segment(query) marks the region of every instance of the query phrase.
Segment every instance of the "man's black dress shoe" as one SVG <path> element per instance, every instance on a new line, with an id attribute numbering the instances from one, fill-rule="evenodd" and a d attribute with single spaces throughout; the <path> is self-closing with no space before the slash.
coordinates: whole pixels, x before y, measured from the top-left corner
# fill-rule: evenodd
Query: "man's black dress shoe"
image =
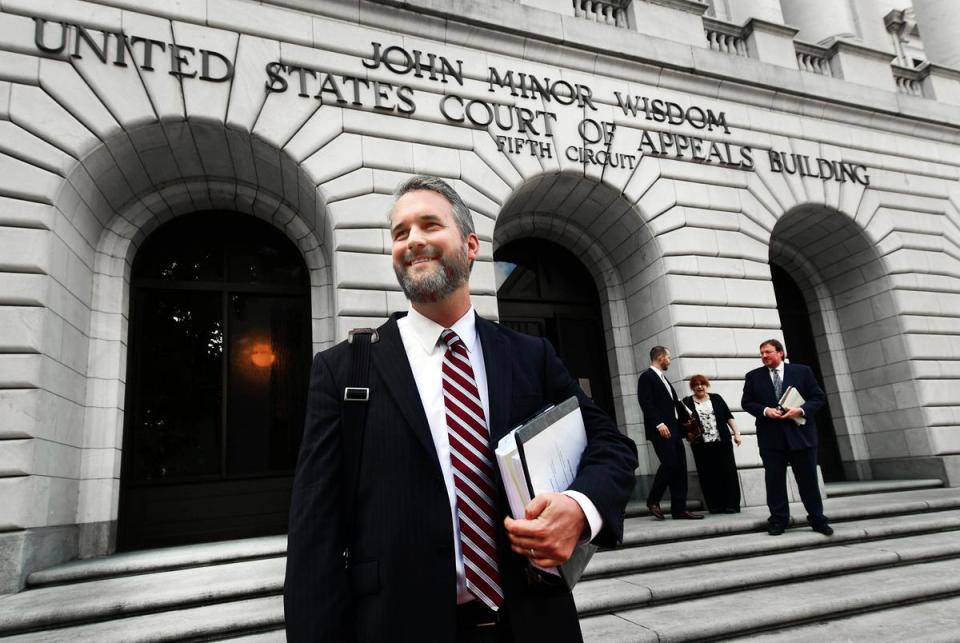
<path id="1" fill-rule="evenodd" d="M 665 518 L 664 513 L 658 504 L 651 504 L 646 506 L 653 517 L 658 520 L 664 520 Z"/>
<path id="2" fill-rule="evenodd" d="M 822 524 L 817 524 L 811 525 L 813 530 L 826 536 L 833 536 L 834 532 L 833 528 L 828 524 L 824 523 Z"/>
<path id="3" fill-rule="evenodd" d="M 782 535 L 786 529 L 780 525 L 769 525 L 768 529 L 767 531 L 769 535 L 774 536 Z"/>
<path id="4" fill-rule="evenodd" d="M 697 514 L 687 511 L 677 514 L 673 514 L 672 517 L 674 519 L 682 519 L 697 520 L 705 518 L 702 514 Z"/>

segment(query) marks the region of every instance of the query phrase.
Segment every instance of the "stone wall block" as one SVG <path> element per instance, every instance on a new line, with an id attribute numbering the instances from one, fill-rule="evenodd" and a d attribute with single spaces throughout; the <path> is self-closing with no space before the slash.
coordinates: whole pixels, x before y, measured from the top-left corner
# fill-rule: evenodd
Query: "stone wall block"
<path id="1" fill-rule="evenodd" d="M 148 172 L 152 187 L 172 183 L 181 179 L 180 169 L 166 137 L 164 129 L 158 128 L 142 128 L 130 133 L 131 141 L 146 171 Z M 182 126 L 178 131 L 184 131 Z"/>
<path id="2" fill-rule="evenodd" d="M 338 306 L 338 315 L 377 317 L 388 317 L 386 294 L 383 290 L 369 290 L 338 288 L 336 294 Z"/>
<path id="3" fill-rule="evenodd" d="M 252 138 L 252 145 L 254 162 L 258 178 L 257 186 L 259 191 L 268 191 L 272 196 L 280 198 L 283 194 L 283 187 L 281 171 L 280 152 L 275 146 L 257 138 Z"/>
<path id="4" fill-rule="evenodd" d="M 35 437 L 73 446 L 78 446 L 82 437 L 79 433 L 76 420 L 82 413 L 81 408 L 76 404 L 43 390 L 32 388 L 9 389 L 0 392 L 0 411 L 4 413 L 5 423 L 0 430 L 0 439 Z"/>
<path id="5" fill-rule="evenodd" d="M 342 110 L 327 106 L 321 106 L 307 120 L 300 129 L 286 144 L 284 150 L 291 158 L 301 162 L 322 148 L 342 132 L 343 128 Z"/>
<path id="6" fill-rule="evenodd" d="M 206 175 L 212 178 L 221 177 L 231 180 L 233 176 L 233 159 L 231 158 L 229 146 L 224 127 L 218 123 L 190 122 L 190 130 L 196 146 L 199 151 L 200 161 Z M 210 186 L 211 191 L 219 188 Z"/>
<path id="7" fill-rule="evenodd" d="M 300 164 L 310 179 L 317 184 L 323 184 L 342 177 L 353 171 L 363 167 L 362 137 L 352 134 L 343 133 L 339 135 Z"/>
<path id="8" fill-rule="evenodd" d="M 0 268 L 17 272 L 28 272 L 49 273 L 51 266 L 52 258 L 50 254 L 54 246 L 54 235 L 49 231 L 37 229 L 0 227 Z"/>
<path id="9" fill-rule="evenodd" d="M 57 148 L 20 127 L 8 121 L 0 121 L 0 151 L 15 158 L 61 176 L 65 176 L 73 163 L 73 159 Z"/>
<path id="10" fill-rule="evenodd" d="M 377 228 L 386 229 L 389 224 L 388 218 L 393 202 L 392 196 L 388 194 L 369 193 L 359 196 L 337 201 L 329 206 L 328 213 L 335 229 L 356 228 Z"/>
<path id="11" fill-rule="evenodd" d="M 44 202 L 49 202 L 59 187 L 62 181 L 61 177 L 39 166 L 19 160 L 5 154 L 0 154 L 0 189 L 6 195 L 20 199 Z"/>
<path id="12" fill-rule="evenodd" d="M 341 252 L 336 255 L 335 259 L 338 293 L 340 289 L 349 288 L 394 290 L 398 288 L 395 277 L 393 273 L 391 257 L 387 255 L 346 252 Z"/>
<path id="13" fill-rule="evenodd" d="M 283 148 L 303 125 L 321 106 L 321 101 L 309 96 L 300 96 L 294 87 L 287 91 L 278 93 L 262 91 L 266 93 L 261 110 L 253 127 L 253 134 L 276 148 Z"/>
<path id="14" fill-rule="evenodd" d="M 120 17 L 122 11 L 112 7 L 96 5 L 78 0 L 4 0 L 3 9 L 9 12 L 43 17 L 53 21 L 63 21 L 80 24 L 89 27 L 114 31 L 119 31 L 121 27 Z"/>
<path id="15" fill-rule="evenodd" d="M 261 38 L 244 33 L 239 36 L 235 65 L 235 75 L 231 82 L 230 101 L 225 122 L 228 127 L 248 132 L 252 131 L 262 107 L 269 94 L 266 87 L 267 78 L 264 67 L 269 62 L 280 61 L 280 47 L 278 41 Z"/>
<path id="16" fill-rule="evenodd" d="M 334 251 L 343 251 L 361 252 L 375 254 L 389 254 L 390 246 L 386 245 L 385 230 L 377 228 L 348 228 L 336 230 L 334 238 Z"/>
<path id="17" fill-rule="evenodd" d="M 29 475 L 33 472 L 35 439 L 26 438 L 24 439 L 6 439 L 0 440 L 0 478 Z"/>
<path id="18" fill-rule="evenodd" d="M 238 34 L 181 22 L 172 23 L 173 39 L 176 45 L 190 47 L 196 49 L 197 53 L 182 52 L 188 61 L 180 66 L 180 72 L 188 75 L 180 77 L 187 117 L 217 122 L 225 122 L 231 86 L 229 81 L 220 82 L 204 81 L 199 78 L 201 71 L 201 60 L 200 49 L 214 51 L 234 60 L 237 50 Z M 217 67 L 212 59 L 210 73 L 215 78 L 223 75 L 222 62 Z"/>
<path id="19" fill-rule="evenodd" d="M 83 416 L 84 438 L 82 443 L 85 449 L 120 449 L 122 442 L 122 435 L 124 419 L 124 411 L 115 407 L 97 407 L 89 406 L 83 409 Z"/>
<path id="20" fill-rule="evenodd" d="M 310 46 L 314 45 L 313 24 L 311 16 L 286 9 L 259 5 L 252 5 L 234 0 L 207 0 L 207 25 L 231 31 L 242 32 L 270 38 L 275 38 Z"/>
<path id="21" fill-rule="evenodd" d="M 184 116 L 184 105 L 181 85 L 178 77 L 169 74 L 170 55 L 168 48 L 161 52 L 158 48 L 153 50 L 151 65 L 153 70 L 139 69 L 139 76 L 156 115 L 161 120 L 182 120 Z M 123 29 L 128 36 L 154 40 L 164 43 L 167 48 L 174 41 L 170 20 L 133 11 L 122 11 L 122 19 Z M 145 61 L 146 44 L 138 42 L 128 44 L 128 56 L 142 66 Z M 168 2 L 162 6 L 169 9 L 175 4 L 182 5 L 184 0 L 176 0 L 176 4 Z M 196 8 L 205 10 L 204 3 L 192 3 Z M 161 13 L 160 7 L 153 7 L 152 12 Z"/>
<path id="22" fill-rule="evenodd" d="M 119 504 L 119 490 L 120 482 L 117 477 L 107 477 L 103 478 L 86 479 L 78 481 L 78 492 L 79 500 L 76 511 L 76 522 L 80 524 L 104 522 L 116 520 Z"/>
<path id="23" fill-rule="evenodd" d="M 126 365 L 126 346 L 118 341 L 98 339 L 92 339 L 89 343 L 89 361 L 87 367 L 87 376 L 105 379 L 116 379 L 122 381 Z"/>

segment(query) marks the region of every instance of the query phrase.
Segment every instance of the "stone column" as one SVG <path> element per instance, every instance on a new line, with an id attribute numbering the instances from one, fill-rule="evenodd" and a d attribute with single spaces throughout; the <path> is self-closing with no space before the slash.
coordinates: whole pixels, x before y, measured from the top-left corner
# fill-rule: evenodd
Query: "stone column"
<path id="1" fill-rule="evenodd" d="M 742 24 L 751 19 L 756 19 L 772 23 L 783 24 L 784 19 L 779 0 L 715 0 L 715 5 L 722 4 L 726 14 L 726 20 L 733 23 Z"/>
<path id="2" fill-rule="evenodd" d="M 798 39 L 813 43 L 820 43 L 833 37 L 858 38 L 859 34 L 854 14 L 847 0 L 807 0 L 800 2 L 793 0 L 780 0 L 785 25 L 799 28 Z"/>
<path id="3" fill-rule="evenodd" d="M 864 45 L 872 49 L 883 51 L 893 52 L 892 42 L 885 26 L 884 19 L 883 3 L 879 3 L 875 0 L 849 0 L 857 29 L 858 37 Z"/>
<path id="4" fill-rule="evenodd" d="M 955 0 L 913 0 L 913 5 L 921 38 L 927 58 L 932 63 L 960 70 L 960 40 L 957 33 L 957 25 L 960 25 L 960 3 Z"/>

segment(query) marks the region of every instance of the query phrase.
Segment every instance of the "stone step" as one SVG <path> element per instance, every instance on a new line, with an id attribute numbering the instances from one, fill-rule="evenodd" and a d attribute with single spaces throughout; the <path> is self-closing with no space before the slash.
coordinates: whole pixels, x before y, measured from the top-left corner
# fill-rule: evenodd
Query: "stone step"
<path id="1" fill-rule="evenodd" d="M 246 634 L 234 637 L 226 638 L 212 638 L 211 641 L 228 641 L 231 643 L 286 643 L 287 640 L 284 628 L 253 634 Z"/>
<path id="2" fill-rule="evenodd" d="M 621 577 L 582 582 L 575 593 L 581 612 L 590 613 L 681 596 L 687 576 L 719 564 L 720 577 L 708 584 L 733 587 L 760 582 L 752 574 L 754 568 L 780 556 L 786 561 L 805 557 L 809 548 L 818 547 L 833 551 L 846 550 L 850 567 L 859 569 L 876 564 L 872 554 L 877 550 L 894 552 L 883 558 L 884 564 L 916 559 L 916 555 L 900 554 L 900 541 L 878 540 L 908 534 L 960 529 L 960 510 L 893 518 L 889 517 L 839 524 L 835 535 L 828 539 L 810 530 L 790 531 L 776 539 L 760 533 L 739 534 L 693 543 L 665 543 L 642 548 L 600 553 L 592 561 L 586 577 L 617 575 Z M 95 621 L 278 593 L 282 592 L 285 558 L 275 557 L 141 574 L 92 578 L 86 581 L 46 586 L 0 599 L 0 635 L 71 623 Z M 906 551 L 919 550 L 929 557 L 960 556 L 960 539 L 955 532 L 933 534 L 945 539 L 914 537 Z M 736 575 L 744 557 L 760 557 L 744 577 Z M 651 589 L 645 578 L 662 578 L 667 585 Z M 831 553 L 829 560 L 844 568 L 843 562 Z"/>
<path id="3" fill-rule="evenodd" d="M 944 485 L 940 479 L 916 479 L 914 480 L 884 480 L 840 482 L 824 483 L 824 490 L 827 497 L 832 498 L 855 495 L 863 495 L 896 491 L 903 491 L 921 489 L 939 488 Z"/>
<path id="4" fill-rule="evenodd" d="M 875 643 L 879 641 L 922 641 L 926 643 L 956 643 L 960 635 L 960 596 L 943 599 L 926 601 L 811 624 L 792 627 L 763 634 L 735 638 L 731 641 L 748 641 L 752 643 L 821 643 L 837 639 L 837 632 L 842 632 L 842 640 L 846 643 Z"/>
<path id="5" fill-rule="evenodd" d="M 585 641 L 611 642 L 616 641 L 647 642 L 723 640 L 760 631 L 835 618 L 853 613 L 896 607 L 905 603 L 949 597 L 960 593 L 960 558 L 899 566 L 846 575 L 776 584 L 742 591 L 728 591 L 721 595 L 632 609 L 581 619 Z M 815 564 L 818 551 L 810 551 L 810 563 Z M 836 632 L 826 640 L 837 640 Z"/>
<path id="6" fill-rule="evenodd" d="M 655 521 L 648 518 L 628 519 L 628 547 L 596 555 L 575 594 L 581 614 L 637 614 L 705 600 L 702 589 L 707 586 L 717 604 L 727 603 L 730 594 L 747 594 L 767 585 L 779 591 L 786 579 L 796 586 L 874 573 L 880 567 L 908 568 L 934 558 L 951 565 L 960 554 L 960 489 L 929 488 L 827 499 L 825 505 L 837 531 L 830 539 L 805 528 L 795 528 L 776 538 L 765 535 L 766 508 L 752 508 L 735 515 L 712 515 L 701 521 Z M 31 575 L 29 591 L 0 598 L 0 634 L 24 640 L 165 640 L 169 638 L 233 639 L 260 642 L 282 640 L 282 591 L 286 538 L 280 536 L 125 553 L 100 559 L 70 563 Z M 720 638 L 776 627 L 761 618 L 762 624 L 724 634 Z M 588 616 L 583 622 L 605 628 L 602 616 Z M 235 618 L 236 605 L 250 605 L 250 614 Z M 823 618 L 848 617 L 847 612 L 824 612 Z M 922 592 L 909 600 L 927 600 L 931 595 Z M 802 516 L 802 507 L 793 506 L 792 514 Z M 886 603 L 874 605 L 863 609 L 883 609 Z M 643 640 L 633 631 L 627 639 Z"/>
<path id="7" fill-rule="evenodd" d="M 286 554 L 286 535 L 280 535 L 164 548 L 120 553 L 93 559 L 74 561 L 32 573 L 27 580 L 27 587 L 37 587 L 112 577 L 130 575 L 239 561 L 282 556 Z"/>
<path id="8" fill-rule="evenodd" d="M 283 605 L 281 596 L 262 597 L 103 621 L 74 626 L 68 628 L 26 633 L 3 639 L 5 643 L 62 643 L 67 640 L 73 643 L 146 643 L 202 639 L 206 640 L 240 635 L 245 632 L 255 633 L 267 630 L 277 630 L 283 627 Z"/>
<path id="9" fill-rule="evenodd" d="M 824 543 L 825 536 L 806 528 L 789 529 L 782 536 L 770 537 L 764 527 L 748 533 L 731 532 L 723 538 L 716 537 L 695 541 L 661 542 L 638 548 L 632 547 L 600 552 L 594 556 L 584 574 L 584 578 L 606 577 L 645 570 L 652 570 L 697 564 L 707 561 L 723 560 L 740 557 L 753 557 L 820 546 Z M 832 544 L 851 543 L 916 534 L 960 530 L 960 508 L 914 515 L 886 516 L 858 521 L 834 523 L 835 533 L 829 540 Z"/>
<path id="10" fill-rule="evenodd" d="M 39 588 L 0 598 L 0 635 L 28 631 L 61 624 L 104 620 L 137 613 L 153 612 L 280 593 L 283 586 L 285 567 L 284 556 L 263 559 L 107 578 Z"/>
<path id="11" fill-rule="evenodd" d="M 817 533 L 816 548 L 776 553 L 758 557 L 745 564 L 743 557 L 715 562 L 716 558 L 706 558 L 703 563 L 695 566 L 672 568 L 580 582 L 574 591 L 578 612 L 583 615 L 620 611 L 645 605 L 688 600 L 710 594 L 718 594 L 785 582 L 797 582 L 807 579 L 855 573 L 873 569 L 937 559 L 960 558 L 960 536 L 954 531 L 855 543 L 825 538 Z"/>
<path id="12" fill-rule="evenodd" d="M 766 530 L 768 512 L 765 507 L 749 507 L 736 514 L 709 515 L 703 520 L 671 520 L 658 521 L 650 517 L 627 518 L 624 528 L 624 547 L 643 546 L 659 543 L 689 540 L 700 540 L 707 537 Z M 872 494 L 865 496 L 848 496 L 825 499 L 824 504 L 825 513 L 833 523 L 883 516 L 916 514 L 960 507 L 960 488 L 936 488 Z M 806 525 L 804 509 L 800 503 L 790 503 L 791 525 Z"/>

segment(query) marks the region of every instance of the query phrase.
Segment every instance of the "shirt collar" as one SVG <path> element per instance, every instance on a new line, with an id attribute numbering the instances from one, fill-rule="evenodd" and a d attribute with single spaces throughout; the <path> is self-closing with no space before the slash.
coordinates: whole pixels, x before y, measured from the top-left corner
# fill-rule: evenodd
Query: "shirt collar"
<path id="1" fill-rule="evenodd" d="M 425 353 L 430 354 L 437 346 L 441 334 L 445 328 L 420 313 L 411 307 L 408 312 L 409 328 Z M 469 353 L 473 353 L 477 343 L 476 328 L 476 318 L 472 305 L 465 314 L 450 327 L 462 340 Z"/>
<path id="2" fill-rule="evenodd" d="M 651 364 L 650 368 L 660 377 L 665 377 L 664 372 L 662 371 L 657 367 Z"/>

